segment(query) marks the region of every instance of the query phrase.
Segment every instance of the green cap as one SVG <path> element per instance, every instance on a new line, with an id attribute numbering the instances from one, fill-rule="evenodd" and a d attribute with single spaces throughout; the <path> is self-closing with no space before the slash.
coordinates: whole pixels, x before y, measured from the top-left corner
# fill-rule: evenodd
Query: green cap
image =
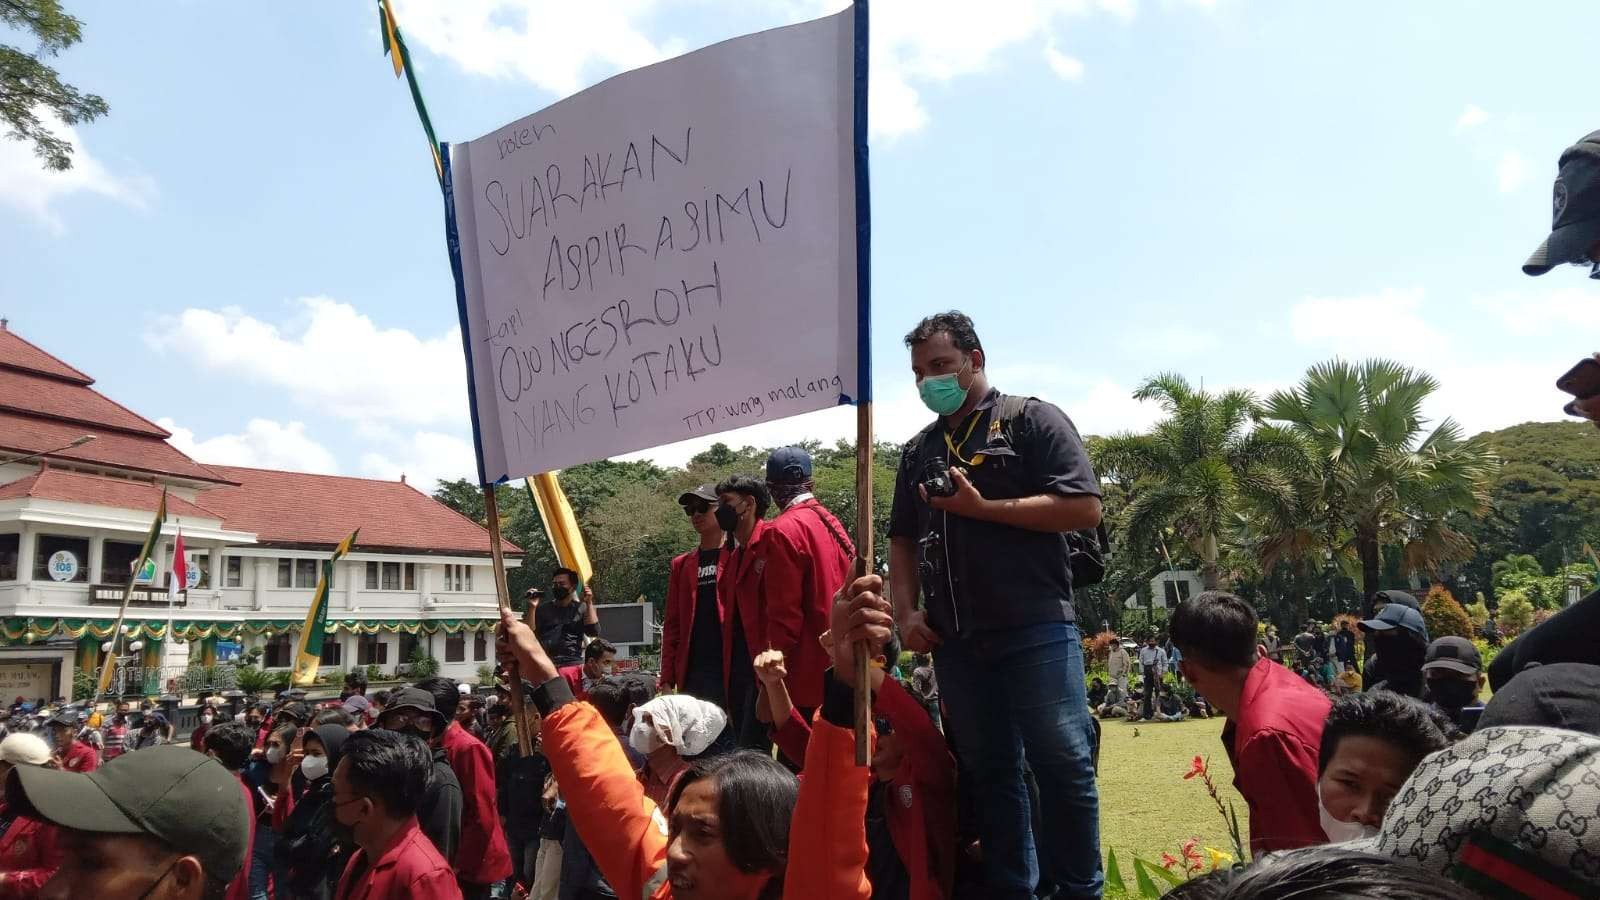
<path id="1" fill-rule="evenodd" d="M 15 770 L 22 793 L 40 817 L 64 829 L 95 833 L 151 835 L 181 853 L 197 856 L 208 876 L 230 881 L 244 866 L 251 814 L 239 780 L 215 760 L 184 747 L 163 746 L 126 753 L 88 774 L 22 765 Z"/>

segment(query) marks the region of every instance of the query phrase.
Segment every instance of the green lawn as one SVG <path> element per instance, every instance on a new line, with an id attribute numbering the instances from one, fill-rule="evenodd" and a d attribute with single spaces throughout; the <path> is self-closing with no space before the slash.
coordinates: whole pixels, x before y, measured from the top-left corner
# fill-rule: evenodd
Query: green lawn
<path id="1" fill-rule="evenodd" d="M 1222 717 L 1169 724 L 1104 720 L 1099 772 L 1101 847 L 1116 850 L 1123 876 L 1133 888 L 1132 856 L 1156 863 L 1165 851 L 1177 856 L 1182 841 L 1197 837 L 1202 845 L 1232 853 L 1227 828 L 1199 778 L 1183 780 L 1194 756 L 1209 757 L 1210 772 L 1224 799 L 1232 802 L 1238 814 L 1241 832 L 1248 839 L 1247 813 L 1244 802 L 1232 786 L 1232 770 L 1220 741 Z"/>

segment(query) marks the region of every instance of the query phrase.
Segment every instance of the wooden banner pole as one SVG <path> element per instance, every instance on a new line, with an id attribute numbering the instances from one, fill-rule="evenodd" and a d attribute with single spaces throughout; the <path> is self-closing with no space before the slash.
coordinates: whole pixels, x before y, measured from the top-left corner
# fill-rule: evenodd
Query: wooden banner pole
<path id="1" fill-rule="evenodd" d="M 491 544 L 491 555 L 499 608 L 503 613 L 511 609 L 505 568 L 495 486 L 485 485 L 484 492 L 486 518 Z M 530 757 L 532 752 L 532 740 L 525 709 L 522 681 L 517 665 L 513 662 L 508 664 L 507 674 L 510 685 L 511 703 L 513 720 L 516 725 L 519 749 L 522 757 Z"/>
<path id="2" fill-rule="evenodd" d="M 871 401 L 861 401 L 858 406 L 856 450 L 856 516 L 857 556 L 853 575 L 859 579 L 874 570 L 873 463 L 873 422 Z M 859 643 L 854 646 L 854 663 L 856 682 L 854 734 L 856 765 L 867 766 L 870 760 L 869 737 L 872 698 L 870 680 L 870 662 L 867 645 Z"/>

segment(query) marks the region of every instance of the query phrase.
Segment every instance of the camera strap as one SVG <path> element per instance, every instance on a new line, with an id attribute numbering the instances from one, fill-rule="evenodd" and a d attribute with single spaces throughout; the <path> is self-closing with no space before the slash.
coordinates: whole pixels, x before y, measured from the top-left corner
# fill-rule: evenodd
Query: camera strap
<path id="1" fill-rule="evenodd" d="M 836 543 L 848 558 L 854 558 L 856 554 L 849 542 L 835 529 L 828 516 L 823 515 L 818 506 L 805 507 L 813 512 L 822 523 Z"/>

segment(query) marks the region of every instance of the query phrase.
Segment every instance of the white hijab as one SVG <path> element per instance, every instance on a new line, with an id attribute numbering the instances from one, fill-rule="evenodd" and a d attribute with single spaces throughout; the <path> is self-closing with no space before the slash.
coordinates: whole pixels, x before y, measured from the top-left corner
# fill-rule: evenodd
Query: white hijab
<path id="1" fill-rule="evenodd" d="M 681 757 L 694 757 L 705 751 L 721 733 L 727 724 L 727 714 L 717 705 L 689 695 L 674 694 L 657 697 L 633 710 L 633 724 L 629 734 L 630 745 L 637 751 L 647 755 L 662 746 L 672 746 Z"/>

